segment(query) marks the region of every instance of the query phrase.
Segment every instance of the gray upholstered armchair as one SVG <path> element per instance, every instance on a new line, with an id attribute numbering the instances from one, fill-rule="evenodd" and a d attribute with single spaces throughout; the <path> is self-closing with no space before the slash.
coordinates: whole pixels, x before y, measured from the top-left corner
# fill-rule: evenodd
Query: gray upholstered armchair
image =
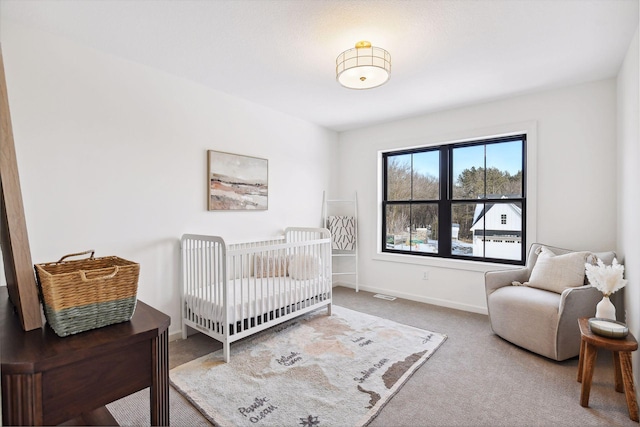
<path id="1" fill-rule="evenodd" d="M 525 267 L 509 270 L 493 271 L 485 273 L 485 286 L 489 318 L 493 332 L 508 341 L 521 347 L 554 360 L 561 361 L 579 355 L 580 335 L 577 319 L 581 317 L 593 317 L 595 313 L 595 306 L 602 298 L 601 292 L 589 284 L 561 289 L 547 290 L 529 286 L 514 286 L 513 283 L 524 283 L 529 281 L 543 245 L 533 243 L 529 251 Z M 593 253 L 606 264 L 611 264 L 615 256 L 614 252 Z M 575 252 L 544 245 L 556 255 L 563 255 Z"/>

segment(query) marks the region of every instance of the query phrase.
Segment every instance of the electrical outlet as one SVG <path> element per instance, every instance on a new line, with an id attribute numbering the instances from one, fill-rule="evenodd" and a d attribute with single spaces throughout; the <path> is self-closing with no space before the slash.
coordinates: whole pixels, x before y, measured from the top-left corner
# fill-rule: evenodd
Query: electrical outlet
<path id="1" fill-rule="evenodd" d="M 429 272 L 427 271 L 423 271 L 422 280 L 429 280 Z"/>

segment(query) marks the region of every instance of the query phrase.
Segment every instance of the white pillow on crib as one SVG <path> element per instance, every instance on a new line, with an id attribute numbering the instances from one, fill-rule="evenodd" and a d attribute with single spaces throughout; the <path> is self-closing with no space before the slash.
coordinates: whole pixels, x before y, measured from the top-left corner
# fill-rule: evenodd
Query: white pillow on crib
<path id="1" fill-rule="evenodd" d="M 290 260 L 288 270 L 290 277 L 297 280 L 302 280 L 311 279 L 319 276 L 320 270 L 320 264 L 321 262 L 319 257 L 312 255 L 304 255 L 300 254 L 298 255 L 293 255 Z"/>

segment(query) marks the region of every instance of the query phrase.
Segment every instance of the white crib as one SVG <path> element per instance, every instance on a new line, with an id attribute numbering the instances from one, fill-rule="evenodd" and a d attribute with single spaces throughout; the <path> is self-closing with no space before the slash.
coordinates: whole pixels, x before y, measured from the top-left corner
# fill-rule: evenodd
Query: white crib
<path id="1" fill-rule="evenodd" d="M 326 306 L 330 316 L 332 296 L 331 239 L 329 231 L 324 228 L 291 227 L 286 229 L 283 237 L 272 240 L 227 245 L 221 237 L 187 234 L 181 238 L 182 266 L 182 337 L 187 338 L 187 327 L 192 327 L 223 343 L 224 362 L 229 362 L 231 343 L 302 314 Z"/>

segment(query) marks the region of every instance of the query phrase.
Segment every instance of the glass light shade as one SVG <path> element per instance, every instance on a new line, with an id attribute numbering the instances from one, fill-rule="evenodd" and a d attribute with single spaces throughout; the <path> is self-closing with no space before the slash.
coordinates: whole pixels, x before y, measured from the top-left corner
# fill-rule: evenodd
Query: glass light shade
<path id="1" fill-rule="evenodd" d="M 390 54 L 384 49 L 376 47 L 372 47 L 369 42 L 361 41 L 356 44 L 356 47 L 343 52 L 336 58 L 336 80 L 343 86 L 352 89 L 368 89 L 377 87 L 387 82 L 390 78 L 391 66 L 391 61 Z"/>

